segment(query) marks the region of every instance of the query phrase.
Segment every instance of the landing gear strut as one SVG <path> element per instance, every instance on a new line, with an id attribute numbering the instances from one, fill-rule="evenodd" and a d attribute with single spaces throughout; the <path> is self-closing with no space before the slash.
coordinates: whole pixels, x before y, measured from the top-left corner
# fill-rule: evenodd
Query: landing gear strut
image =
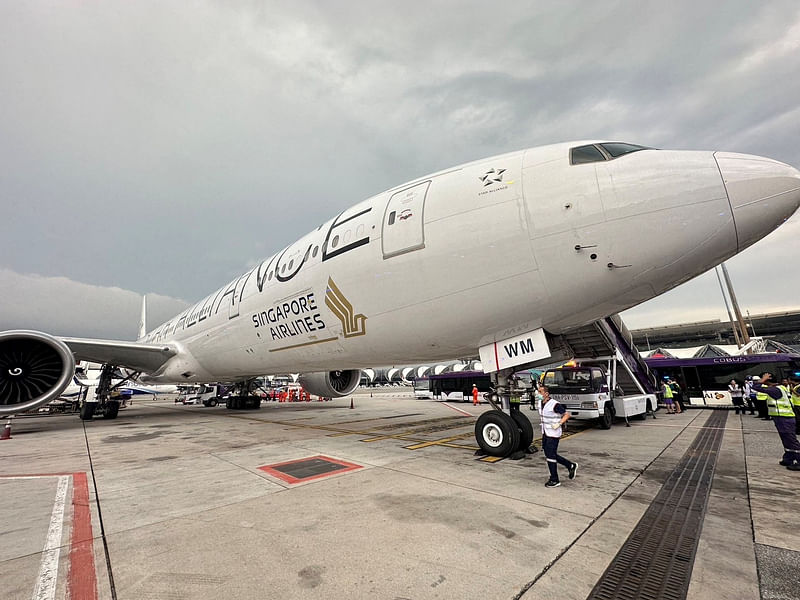
<path id="1" fill-rule="evenodd" d="M 117 368 L 115 365 L 105 364 L 102 368 L 94 399 L 85 398 L 80 409 L 80 420 L 92 420 L 95 414 L 100 414 L 106 419 L 113 419 L 117 418 L 120 406 L 120 401 L 113 396 L 120 386 L 139 375 L 138 372 L 128 375 L 112 386 L 112 378 Z"/>
<path id="2" fill-rule="evenodd" d="M 519 409 L 519 402 L 512 405 L 511 396 L 520 393 L 511 377 L 511 371 L 505 370 L 493 374 L 494 392 L 487 397 L 493 409 L 480 415 L 475 426 L 475 438 L 483 453 L 492 456 L 518 458 L 522 458 L 526 450 L 530 447 L 533 440 L 533 429 L 529 420 Z"/>

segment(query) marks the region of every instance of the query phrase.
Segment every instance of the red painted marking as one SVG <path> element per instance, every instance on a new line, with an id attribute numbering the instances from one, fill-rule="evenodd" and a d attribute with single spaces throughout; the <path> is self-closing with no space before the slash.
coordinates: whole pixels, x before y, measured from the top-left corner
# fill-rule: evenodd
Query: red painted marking
<path id="1" fill-rule="evenodd" d="M 497 342 L 494 342 L 494 350 L 496 365 L 496 370 L 499 370 L 499 360 L 497 346 Z"/>
<path id="2" fill-rule="evenodd" d="M 68 475 L 73 478 L 73 518 L 69 557 L 69 565 L 67 578 L 67 597 L 74 600 L 94 600 L 98 599 L 97 586 L 97 580 L 94 559 L 93 537 L 87 476 L 85 472 L 62 473 L 45 473 L 7 474 L 0 475 L 0 479 L 7 478 L 33 477 L 38 478 L 56 477 Z"/>
<path id="3" fill-rule="evenodd" d="M 69 565 L 67 587 L 67 597 L 76 600 L 94 600 L 98 599 L 97 588 L 97 582 L 94 559 L 93 537 L 87 476 L 85 472 L 77 472 L 72 474 L 73 478 L 73 520 L 69 556 Z"/>
<path id="4" fill-rule="evenodd" d="M 258 469 L 290 484 L 295 484 L 322 478 L 333 475 L 352 471 L 363 467 L 359 465 L 321 455 L 320 455 L 258 467 Z M 274 468 L 306 461 L 312 459 L 319 459 L 346 467 L 345 468 L 299 479 L 280 471 Z"/>

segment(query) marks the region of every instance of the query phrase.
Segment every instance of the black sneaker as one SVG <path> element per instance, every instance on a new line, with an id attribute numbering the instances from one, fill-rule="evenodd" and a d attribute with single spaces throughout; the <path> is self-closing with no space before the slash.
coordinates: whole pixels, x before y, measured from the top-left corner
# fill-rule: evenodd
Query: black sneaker
<path id="1" fill-rule="evenodd" d="M 787 465 L 787 469 L 793 471 L 800 471 L 800 464 L 792 464 L 788 466 Z M 556 485 L 559 485 L 557 482 Z"/>
<path id="2" fill-rule="evenodd" d="M 546 482 L 545 487 L 548 488 L 553 488 L 558 487 L 561 485 L 559 481 L 554 481 L 550 480 Z"/>
<path id="3" fill-rule="evenodd" d="M 569 474 L 569 479 L 574 479 L 576 475 L 579 464 L 575 462 L 573 462 L 571 466 L 570 466 L 568 470 Z"/>

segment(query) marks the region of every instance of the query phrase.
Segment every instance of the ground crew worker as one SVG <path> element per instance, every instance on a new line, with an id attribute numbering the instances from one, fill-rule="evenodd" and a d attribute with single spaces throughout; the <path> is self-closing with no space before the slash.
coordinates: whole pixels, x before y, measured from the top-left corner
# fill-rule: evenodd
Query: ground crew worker
<path id="1" fill-rule="evenodd" d="M 796 429 L 796 423 L 792 403 L 785 387 L 776 385 L 771 381 L 772 375 L 764 372 L 759 383 L 755 384 L 754 388 L 757 393 L 762 393 L 767 396 L 767 405 L 769 414 L 774 422 L 784 448 L 783 459 L 778 463 L 793 471 L 800 471 L 800 442 L 797 438 Z"/>
<path id="2" fill-rule="evenodd" d="M 675 414 L 673 399 L 673 393 L 671 388 L 666 381 L 662 385 L 663 396 L 666 408 L 668 414 Z"/>
<path id="3" fill-rule="evenodd" d="M 767 394 L 760 390 L 761 383 L 757 379 L 752 386 L 756 394 L 755 401 L 756 409 L 758 413 L 758 417 L 763 420 L 770 420 L 767 404 L 769 397 Z"/>
<path id="4" fill-rule="evenodd" d="M 673 395 L 674 406 L 677 414 L 682 413 L 684 409 L 682 401 L 682 391 L 678 383 L 673 380 L 669 380 L 668 385 L 672 391 Z"/>
<path id="5" fill-rule="evenodd" d="M 793 409 L 795 413 L 796 425 L 796 433 L 800 436 L 800 384 L 796 381 L 793 383 L 791 399 L 793 405 Z"/>
<path id="6" fill-rule="evenodd" d="M 540 385 L 539 390 L 543 398 L 541 412 L 542 445 L 550 473 L 550 479 L 544 484 L 548 488 L 560 487 L 560 482 L 557 469 L 559 463 L 568 469 L 569 479 L 574 479 L 578 468 L 578 463 L 570 461 L 557 454 L 559 442 L 562 432 L 562 425 L 572 416 L 566 410 L 565 406 L 552 399 L 546 386 Z"/>
<path id="7" fill-rule="evenodd" d="M 744 396 L 744 400 L 750 410 L 749 415 L 755 415 L 755 393 L 752 389 L 752 380 L 750 376 L 748 376 L 745 381 Z"/>
<path id="8" fill-rule="evenodd" d="M 476 385 L 477 384 L 473 384 L 472 388 L 473 406 L 477 406 L 479 403 L 479 391 Z"/>
<path id="9" fill-rule="evenodd" d="M 789 383 L 790 393 L 790 397 L 795 415 L 796 427 L 796 434 L 800 435 L 800 383 L 793 381 Z"/>

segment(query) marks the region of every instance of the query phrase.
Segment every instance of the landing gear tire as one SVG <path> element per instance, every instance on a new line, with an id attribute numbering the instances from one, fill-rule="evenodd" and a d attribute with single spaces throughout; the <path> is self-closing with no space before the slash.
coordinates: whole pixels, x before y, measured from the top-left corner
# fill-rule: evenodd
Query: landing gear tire
<path id="1" fill-rule="evenodd" d="M 107 401 L 105 407 L 103 417 L 106 419 L 113 419 L 117 418 L 120 406 L 120 403 L 115 401 Z"/>
<path id="2" fill-rule="evenodd" d="M 253 409 L 257 410 L 261 408 L 261 398 L 256 396 L 251 396 L 246 399 L 245 407 L 248 409 Z"/>
<path id="3" fill-rule="evenodd" d="M 515 422 L 519 431 L 519 445 L 514 449 L 523 451 L 527 450 L 531 445 L 533 441 L 534 435 L 533 427 L 528 418 L 524 414 L 519 411 L 511 411 L 511 417 Z"/>
<path id="4" fill-rule="evenodd" d="M 92 420 L 97 406 L 97 402 L 84 402 L 80 410 L 80 420 Z"/>
<path id="5" fill-rule="evenodd" d="M 611 408 L 608 403 L 606 403 L 603 415 L 601 415 L 599 423 L 601 429 L 610 429 L 613 422 L 614 416 Z"/>
<path id="6" fill-rule="evenodd" d="M 475 424 L 475 437 L 482 450 L 490 456 L 505 457 L 512 453 L 520 446 L 520 430 L 515 420 L 506 413 L 495 410 L 491 410 L 481 414 Z"/>

